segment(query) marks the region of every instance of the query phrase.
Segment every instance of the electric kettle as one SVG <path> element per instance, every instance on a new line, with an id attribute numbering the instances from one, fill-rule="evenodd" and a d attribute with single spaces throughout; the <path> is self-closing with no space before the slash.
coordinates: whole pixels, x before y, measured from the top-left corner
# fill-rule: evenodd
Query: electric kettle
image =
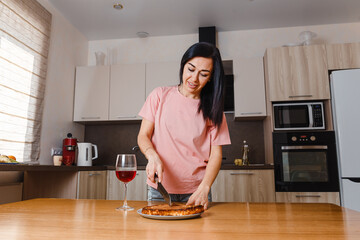
<path id="1" fill-rule="evenodd" d="M 83 142 L 85 143 L 77 143 L 78 151 L 77 167 L 78 166 L 92 166 L 92 160 L 96 159 L 98 158 L 98 154 L 97 145 L 91 144 L 92 143 L 87 143 Z M 93 158 L 93 154 L 92 149 L 94 149 L 94 156 Z"/>

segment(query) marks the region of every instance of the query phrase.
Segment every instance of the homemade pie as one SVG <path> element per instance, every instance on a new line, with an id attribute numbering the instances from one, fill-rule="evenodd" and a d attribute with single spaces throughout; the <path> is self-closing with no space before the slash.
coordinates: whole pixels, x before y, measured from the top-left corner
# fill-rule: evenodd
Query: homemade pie
<path id="1" fill-rule="evenodd" d="M 204 207 L 201 205 L 188 205 L 177 203 L 173 203 L 171 207 L 167 204 L 156 205 L 143 207 L 141 212 L 144 214 L 150 215 L 169 216 L 182 216 L 195 214 L 200 213 L 204 211 Z"/>

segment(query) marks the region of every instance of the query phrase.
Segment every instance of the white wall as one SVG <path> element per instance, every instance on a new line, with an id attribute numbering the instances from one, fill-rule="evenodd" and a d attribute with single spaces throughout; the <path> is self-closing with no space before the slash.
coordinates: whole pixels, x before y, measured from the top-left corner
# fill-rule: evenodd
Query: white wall
<path id="1" fill-rule="evenodd" d="M 81 141 L 83 141 L 84 135 L 84 126 L 76 123 L 72 123 L 73 113 L 74 86 L 75 66 L 87 64 L 88 40 L 75 28 L 46 0 L 38 0 L 48 11 L 52 13 L 52 21 L 50 45 L 48 60 L 47 78 L 41 135 L 40 164 L 53 164 L 50 153 L 51 147 L 62 147 L 62 139 L 65 138 L 67 133 L 70 132 Z"/>
<path id="2" fill-rule="evenodd" d="M 183 53 L 189 46 L 198 41 L 198 34 L 156 37 L 149 37 L 145 39 L 119 39 L 95 41 L 88 42 L 86 38 L 65 19 L 47 0 L 37 0 L 53 14 L 52 28 L 48 67 L 47 81 L 41 139 L 41 152 L 39 160 L 41 164 L 52 164 L 50 150 L 52 146 L 62 147 L 62 139 L 66 137 L 66 133 L 70 132 L 82 142 L 84 135 L 84 126 L 72 122 L 75 66 L 95 65 L 95 51 L 103 51 L 106 55 L 105 64 L 174 61 L 180 61 Z M 240 31 L 224 32 L 218 33 L 218 45 L 224 60 L 240 57 L 246 57 L 263 56 L 266 48 L 282 46 L 287 43 L 299 42 L 298 36 L 301 31 L 308 30 L 318 33 L 317 43 L 333 43 L 360 42 L 360 23 L 350 23 L 348 24 L 340 24 L 285 28 Z"/>
<path id="3" fill-rule="evenodd" d="M 194 34 L 187 35 L 166 36 L 158 37 L 138 38 L 90 41 L 89 44 L 89 65 L 95 65 L 96 61 L 95 52 L 100 51 L 106 54 L 105 65 L 109 64 L 124 63 L 140 63 L 151 62 L 174 61 L 180 62 L 182 55 L 190 45 L 198 41 L 198 35 Z"/>
<path id="4" fill-rule="evenodd" d="M 266 48 L 273 47 L 278 47 L 288 43 L 292 43 L 301 42 L 298 38 L 299 33 L 306 30 L 314 31 L 317 34 L 316 43 L 333 43 L 360 42 L 360 23 L 350 23 L 346 24 L 341 24 L 323 25 L 300 27 L 265 29 L 240 31 L 218 32 L 218 46 L 224 60 L 230 60 L 239 57 L 245 57 L 263 56 Z M 89 43 L 89 52 L 88 65 L 95 65 L 95 57 L 94 52 L 101 51 L 106 54 L 106 59 L 105 64 L 145 62 L 180 61 L 182 55 L 189 46 L 198 41 L 198 34 L 191 34 L 189 35 L 168 36 L 160 37 L 149 37 L 145 39 L 122 39 L 91 41 Z"/>

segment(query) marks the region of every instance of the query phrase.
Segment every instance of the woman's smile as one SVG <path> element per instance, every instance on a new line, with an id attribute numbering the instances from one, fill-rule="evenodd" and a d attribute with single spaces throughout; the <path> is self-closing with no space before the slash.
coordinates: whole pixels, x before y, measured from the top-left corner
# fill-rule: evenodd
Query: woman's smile
<path id="1" fill-rule="evenodd" d="M 197 87 L 197 84 L 194 84 L 188 81 L 187 82 L 190 88 L 194 88 L 193 89 Z"/>

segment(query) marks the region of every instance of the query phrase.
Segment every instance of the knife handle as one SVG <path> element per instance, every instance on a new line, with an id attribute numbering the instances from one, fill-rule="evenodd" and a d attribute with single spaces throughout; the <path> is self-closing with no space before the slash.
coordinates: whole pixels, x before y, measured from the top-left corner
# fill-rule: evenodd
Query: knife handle
<path id="1" fill-rule="evenodd" d="M 159 183 L 159 179 L 157 173 L 154 174 L 154 179 L 157 185 Z"/>

